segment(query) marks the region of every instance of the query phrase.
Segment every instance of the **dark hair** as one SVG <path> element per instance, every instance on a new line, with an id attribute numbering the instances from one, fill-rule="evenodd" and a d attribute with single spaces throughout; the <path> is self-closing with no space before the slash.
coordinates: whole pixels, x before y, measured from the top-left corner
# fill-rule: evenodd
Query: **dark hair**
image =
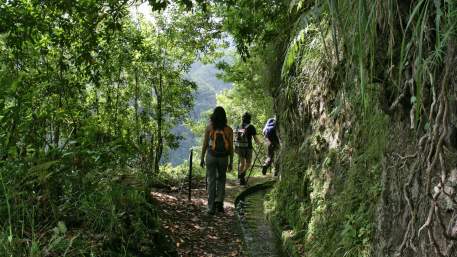
<path id="1" fill-rule="evenodd" d="M 251 123 L 251 114 L 247 112 L 245 112 L 242 116 L 242 122 L 243 124 L 247 124 Z"/>
<path id="2" fill-rule="evenodd" d="M 211 123 L 214 129 L 224 129 L 227 125 L 227 118 L 226 113 L 223 107 L 219 106 L 217 106 L 214 110 L 210 118 Z"/>

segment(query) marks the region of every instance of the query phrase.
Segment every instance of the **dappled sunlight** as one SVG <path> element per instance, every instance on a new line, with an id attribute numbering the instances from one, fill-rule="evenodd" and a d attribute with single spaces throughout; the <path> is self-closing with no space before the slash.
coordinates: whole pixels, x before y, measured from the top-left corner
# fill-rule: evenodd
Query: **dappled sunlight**
<path id="1" fill-rule="evenodd" d="M 181 256 L 245 256 L 242 251 L 242 246 L 235 216 L 235 211 L 233 203 L 234 197 L 229 197 L 235 194 L 231 191 L 239 191 L 239 186 L 236 186 L 232 181 L 228 181 L 228 185 L 226 190 L 228 193 L 224 203 L 225 207 L 225 213 L 219 213 L 214 216 L 207 215 L 207 194 L 203 183 L 197 183 L 198 188 L 192 190 L 192 199 L 189 203 L 186 190 L 163 190 L 153 189 L 151 193 L 152 198 L 160 207 L 160 214 L 164 228 L 171 236 L 175 240 L 178 251 Z"/>
<path id="2" fill-rule="evenodd" d="M 457 0 L 378 0 L 372 1 L 334 0 L 325 1 L 293 0 L 5 0 L 0 3 L 0 257 L 110 256 L 117 257 L 270 256 L 275 250 L 269 244 L 277 234 L 285 257 L 456 257 L 457 250 Z"/>

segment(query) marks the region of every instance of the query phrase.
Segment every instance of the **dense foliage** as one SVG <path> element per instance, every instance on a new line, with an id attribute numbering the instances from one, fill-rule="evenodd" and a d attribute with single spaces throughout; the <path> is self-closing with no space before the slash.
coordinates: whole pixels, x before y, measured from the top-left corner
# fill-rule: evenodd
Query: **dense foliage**
<path id="1" fill-rule="evenodd" d="M 148 0 L 152 17 L 144 17 L 138 12 L 140 1 L 118 0 L 44 1 L 3 1 L 0 5 L 0 190 L 0 254 L 5 256 L 106 255 L 172 255 L 161 232 L 154 207 L 149 201 L 147 189 L 160 175 L 166 151 L 177 147 L 180 139 L 172 130 L 187 123 L 200 136 L 209 117 L 203 110 L 213 106 L 197 103 L 199 124 L 187 120 L 194 105 L 194 98 L 213 93 L 208 90 L 196 93 L 196 85 L 186 73 L 197 59 L 211 59 L 223 40 L 232 37 L 238 53 L 232 59 L 219 61 L 222 79 L 234 85 L 217 96 L 217 103 L 226 107 L 231 125 L 237 126 L 244 111 L 252 112 L 257 128 L 270 116 L 277 115 L 282 145 L 276 168 L 282 176 L 267 202 L 269 218 L 283 231 L 283 238 L 291 254 L 315 256 L 450 256 L 457 251 L 454 242 L 457 234 L 455 198 L 457 175 L 455 160 L 457 145 L 457 83 L 452 75 L 457 72 L 456 45 L 457 6 L 455 1 L 443 0 L 310 1 L 306 0 L 196 0 Z"/>
<path id="2" fill-rule="evenodd" d="M 455 253 L 455 179 L 456 83 L 450 74 L 455 73 L 457 8 L 454 1 L 318 1 L 295 0 L 291 1 L 237 1 L 224 12 L 226 29 L 232 32 L 240 52 L 247 62 L 260 59 L 267 60 L 253 70 L 267 70 L 272 79 L 265 85 L 274 99 L 274 110 L 281 125 L 282 147 L 278 165 L 282 173 L 282 179 L 269 198 L 270 216 L 282 230 L 291 252 L 298 256 L 451 256 Z M 245 75 L 246 81 L 256 77 Z"/>
<path id="3" fill-rule="evenodd" d="M 201 54 L 212 52 L 216 47 L 213 39 L 219 37 L 216 22 L 198 6 L 181 5 L 181 2 L 152 7 L 157 10 L 148 17 L 142 16 L 135 1 L 7 1 L 0 4 L 0 170 L 1 174 L 0 223 L 0 256 L 36 256 L 93 255 L 98 256 L 131 255 L 154 256 L 172 254 L 160 229 L 156 213 L 146 189 L 156 178 L 166 149 L 177 147 L 179 139 L 170 130 L 185 120 L 192 108 L 196 84 L 184 78 L 191 65 Z"/>

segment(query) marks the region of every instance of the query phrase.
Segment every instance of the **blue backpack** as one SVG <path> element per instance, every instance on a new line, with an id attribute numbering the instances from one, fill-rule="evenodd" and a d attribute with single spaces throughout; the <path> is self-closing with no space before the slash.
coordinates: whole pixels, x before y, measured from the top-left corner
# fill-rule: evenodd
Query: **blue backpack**
<path id="1" fill-rule="evenodd" d="M 271 140 L 274 140 L 276 136 L 276 121 L 274 118 L 270 118 L 265 125 L 264 130 L 263 128 L 263 133 L 265 137 Z"/>

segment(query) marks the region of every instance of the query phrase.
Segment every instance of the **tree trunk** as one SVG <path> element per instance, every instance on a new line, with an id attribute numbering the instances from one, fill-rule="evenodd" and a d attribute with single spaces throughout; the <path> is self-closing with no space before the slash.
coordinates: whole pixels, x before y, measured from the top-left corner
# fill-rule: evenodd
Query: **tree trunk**
<path id="1" fill-rule="evenodd" d="M 141 145 L 140 134 L 140 128 L 138 111 L 139 107 L 138 101 L 139 99 L 139 95 L 138 76 L 138 71 L 136 67 L 135 70 L 135 101 L 134 105 L 135 111 L 135 126 L 137 141 L 139 147 Z"/>
<path id="2" fill-rule="evenodd" d="M 63 105 L 62 106 L 63 88 L 64 88 L 63 73 L 63 48 L 61 45 L 60 50 L 59 71 L 59 80 L 60 84 L 59 93 L 58 108 L 58 112 L 60 112 Z M 61 125 L 60 118 L 56 116 L 56 121 L 54 133 L 54 147 L 57 148 L 59 147 L 60 135 L 60 129 Z"/>
<path id="3" fill-rule="evenodd" d="M 162 125 L 162 121 L 163 117 L 162 108 L 162 101 L 163 85 L 163 81 L 162 74 L 160 74 L 159 77 L 159 83 L 158 88 L 154 87 L 156 92 L 157 102 L 157 111 L 156 115 L 157 123 L 157 143 L 155 153 L 154 170 L 157 174 L 160 170 L 160 162 L 163 150 L 163 146 Z"/>

